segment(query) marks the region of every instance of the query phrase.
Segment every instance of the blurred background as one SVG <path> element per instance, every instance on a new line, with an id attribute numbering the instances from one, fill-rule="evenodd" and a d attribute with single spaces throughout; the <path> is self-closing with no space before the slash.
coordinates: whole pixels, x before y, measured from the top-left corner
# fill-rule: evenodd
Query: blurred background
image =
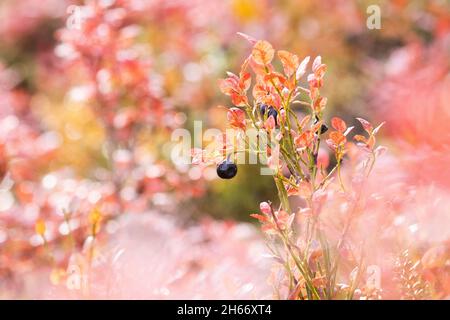
<path id="1" fill-rule="evenodd" d="M 258 233 L 246 223 L 261 201 L 277 198 L 271 176 L 261 176 L 257 166 L 240 166 L 238 176 L 230 182 L 216 179 L 215 169 L 175 164 L 170 160 L 170 139 L 173 128 L 193 129 L 193 121 L 202 120 L 204 128 L 226 128 L 226 109 L 217 106 L 231 106 L 231 101 L 218 90 L 217 79 L 224 77 L 226 71 L 237 71 L 250 49 L 249 44 L 235 33 L 240 32 L 271 42 L 275 48 L 294 52 L 301 57 L 321 55 L 328 68 L 323 93 L 328 99 L 327 117 L 337 115 L 354 125 L 356 115 L 376 122 L 387 121 L 381 137 L 395 161 L 387 175 L 401 175 L 401 181 L 420 186 L 433 186 L 446 199 L 450 185 L 450 133 L 447 128 L 450 119 L 450 3 L 446 0 L 345 1 L 341 0 L 302 1 L 238 0 L 128 0 L 71 1 L 61 0 L 0 0 L 0 298 L 58 296 L 58 290 L 40 296 L 34 289 L 49 281 L 55 287 L 66 278 L 66 266 L 71 261 L 95 258 L 96 242 L 107 247 L 104 262 L 122 255 L 116 240 L 126 236 L 126 225 L 143 238 L 123 240 L 127 246 L 138 247 L 128 261 L 137 261 L 143 243 L 165 243 L 164 239 L 177 239 L 176 249 L 166 247 L 169 263 L 160 272 L 165 275 L 171 265 L 186 265 L 185 275 L 208 265 L 218 278 L 224 275 L 217 268 L 222 255 L 236 275 L 242 271 L 238 265 L 261 268 L 264 264 L 255 258 L 264 246 Z M 246 279 L 248 271 L 231 281 L 233 289 L 216 288 L 218 298 L 231 290 L 236 297 L 268 296 L 271 290 Z M 183 297 L 190 285 L 164 286 L 155 293 L 156 284 L 148 284 L 147 291 L 142 288 L 133 296 L 154 297 Z M 378 5 L 381 13 L 381 29 L 367 28 L 368 5 Z M 154 213 L 144 221 L 116 217 L 125 213 L 146 214 Z M 186 253 L 199 244 L 202 249 L 180 263 L 178 251 Z M 86 6 L 88 20 L 81 19 L 72 5 Z M 248 244 L 255 242 L 256 252 L 241 247 L 244 240 Z M 126 293 L 112 293 L 106 297 L 125 297 Z M 88 24 L 76 29 L 77 19 Z M 80 269 L 89 268 L 79 261 Z M 140 230 L 141 223 L 150 229 Z M 219 245 L 225 238 L 228 246 Z"/>

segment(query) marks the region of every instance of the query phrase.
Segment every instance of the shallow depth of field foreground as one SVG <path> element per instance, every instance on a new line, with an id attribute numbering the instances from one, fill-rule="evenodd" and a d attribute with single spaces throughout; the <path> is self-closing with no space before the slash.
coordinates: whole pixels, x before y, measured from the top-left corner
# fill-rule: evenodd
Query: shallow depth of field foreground
<path id="1" fill-rule="evenodd" d="M 5 0 L 0 2 L 0 299 L 289 299 L 293 300 L 352 299 L 403 299 L 407 300 L 450 299 L 450 6 L 446 0 L 379 1 L 161 0 Z"/>

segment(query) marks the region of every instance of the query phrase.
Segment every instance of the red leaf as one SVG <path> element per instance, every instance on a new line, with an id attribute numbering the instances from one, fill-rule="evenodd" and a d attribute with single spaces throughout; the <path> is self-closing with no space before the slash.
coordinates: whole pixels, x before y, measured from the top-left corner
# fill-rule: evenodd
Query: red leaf
<path id="1" fill-rule="evenodd" d="M 341 119 L 337 117 L 333 117 L 331 121 L 332 127 L 336 130 L 342 133 L 345 132 L 345 131 L 347 127 L 344 121 Z"/>
<path id="2" fill-rule="evenodd" d="M 245 124 L 245 112 L 242 110 L 238 108 L 232 108 L 228 111 L 227 116 L 227 118 L 229 122 L 232 127 L 239 128 L 245 130 L 246 125 Z"/>
<path id="3" fill-rule="evenodd" d="M 298 187 L 295 187 L 290 184 L 286 184 L 285 186 L 287 193 L 288 196 L 293 196 L 298 194 Z"/>
<path id="4" fill-rule="evenodd" d="M 261 222 L 267 222 L 268 220 L 269 219 L 265 216 L 258 214 L 250 214 L 250 216 L 260 221 Z"/>
<path id="5" fill-rule="evenodd" d="M 303 132 L 303 133 L 294 139 L 295 144 L 300 148 L 302 148 L 309 147 L 312 142 L 314 138 L 313 132 L 308 130 L 308 131 Z"/>
<path id="6" fill-rule="evenodd" d="M 248 102 L 247 96 L 245 95 L 240 94 L 236 93 L 232 93 L 231 96 L 231 100 L 233 104 L 233 105 L 238 106 L 246 106 Z"/>
<path id="7" fill-rule="evenodd" d="M 250 88 L 251 84 L 251 74 L 247 72 L 245 72 L 240 75 L 241 76 L 240 81 L 240 86 L 243 91 L 247 91 Z"/>

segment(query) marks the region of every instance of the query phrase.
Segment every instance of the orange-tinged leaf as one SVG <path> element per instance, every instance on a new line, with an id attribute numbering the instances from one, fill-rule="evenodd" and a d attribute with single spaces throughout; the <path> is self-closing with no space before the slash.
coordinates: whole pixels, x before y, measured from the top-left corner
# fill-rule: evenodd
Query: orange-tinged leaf
<path id="1" fill-rule="evenodd" d="M 241 89 L 244 91 L 246 91 L 250 88 L 251 84 L 251 74 L 247 72 L 243 72 L 241 75 L 240 82 Z"/>
<path id="2" fill-rule="evenodd" d="M 245 106 L 248 102 L 247 96 L 236 93 L 232 93 L 231 96 L 231 100 L 233 104 L 234 105 L 239 107 L 240 106 Z"/>
<path id="3" fill-rule="evenodd" d="M 294 139 L 295 144 L 300 148 L 302 148 L 309 147 L 312 142 L 314 138 L 314 136 L 313 132 L 308 130 L 304 132 Z"/>
<path id="4" fill-rule="evenodd" d="M 297 195 L 298 193 L 298 187 L 294 187 L 294 186 L 290 184 L 286 184 L 285 186 L 287 193 L 288 197 L 289 196 Z"/>
<path id="5" fill-rule="evenodd" d="M 249 64 L 251 68 L 257 77 L 263 77 L 266 73 L 266 68 L 270 69 L 269 70 L 269 72 L 273 70 L 273 66 L 270 64 L 265 66 L 255 61 L 254 57 L 252 55 L 250 61 L 249 59 Z"/>
<path id="6" fill-rule="evenodd" d="M 326 281 L 326 277 L 324 276 L 320 277 L 319 277 L 312 279 L 312 282 L 315 287 L 317 287 L 325 285 Z"/>
<path id="7" fill-rule="evenodd" d="M 299 126 L 303 129 L 305 127 L 308 122 L 310 122 L 311 118 L 311 115 L 307 115 L 300 121 Z"/>
<path id="8" fill-rule="evenodd" d="M 270 72 L 264 76 L 264 81 L 268 82 L 273 81 L 276 87 L 280 87 L 280 85 L 286 86 L 285 85 L 287 80 L 281 73 L 275 72 Z"/>
<path id="9" fill-rule="evenodd" d="M 314 106 L 315 111 L 320 112 L 325 108 L 327 102 L 327 98 L 323 97 L 320 97 L 315 101 Z"/>
<path id="10" fill-rule="evenodd" d="M 335 145 L 340 145 L 346 142 L 346 138 L 345 137 L 342 133 L 338 131 L 335 131 L 330 133 L 329 137 Z"/>
<path id="11" fill-rule="evenodd" d="M 253 96 L 258 102 L 265 103 L 270 105 L 274 105 L 268 100 L 273 100 L 272 94 L 274 93 L 275 89 L 271 86 L 268 85 L 261 81 L 260 80 L 253 88 L 252 92 Z"/>
<path id="12" fill-rule="evenodd" d="M 252 53 L 253 60 L 257 63 L 261 65 L 268 65 L 273 60 L 275 51 L 274 50 L 272 46 L 269 42 L 262 40 L 261 40 L 257 42 L 253 48 Z"/>
<path id="13" fill-rule="evenodd" d="M 227 113 L 227 118 L 229 122 L 232 127 L 241 129 L 245 130 L 246 125 L 245 124 L 245 112 L 242 110 L 238 108 L 230 108 L 230 109 Z"/>
<path id="14" fill-rule="evenodd" d="M 281 50 L 279 51 L 278 52 L 278 56 L 283 66 L 284 71 L 287 76 L 290 77 L 297 71 L 299 64 L 299 57 L 296 55 L 287 51 Z"/>
<path id="15" fill-rule="evenodd" d="M 219 90 L 226 95 L 230 95 L 236 91 L 237 87 L 237 81 L 236 80 L 231 78 L 226 78 L 228 79 L 219 79 L 218 82 Z"/>
<path id="16" fill-rule="evenodd" d="M 337 117 L 333 117 L 331 121 L 332 127 L 336 130 L 342 133 L 347 129 L 347 127 L 344 121 L 341 119 Z"/>
<path id="17" fill-rule="evenodd" d="M 275 224 L 273 223 L 265 223 L 267 224 L 263 224 L 261 228 L 262 231 L 268 234 L 276 234 L 277 232 L 277 228 Z"/>
<path id="18" fill-rule="evenodd" d="M 366 138 L 364 136 L 360 135 L 356 135 L 353 137 L 356 141 L 366 143 Z"/>
<path id="19" fill-rule="evenodd" d="M 250 216 L 260 221 L 261 222 L 267 222 L 268 220 L 269 219 L 265 216 L 258 214 L 250 214 Z"/>
<path id="20" fill-rule="evenodd" d="M 260 83 L 254 86 L 252 91 L 253 97 L 256 99 L 254 100 L 260 101 L 264 96 L 268 94 L 268 91 L 265 85 Z"/>

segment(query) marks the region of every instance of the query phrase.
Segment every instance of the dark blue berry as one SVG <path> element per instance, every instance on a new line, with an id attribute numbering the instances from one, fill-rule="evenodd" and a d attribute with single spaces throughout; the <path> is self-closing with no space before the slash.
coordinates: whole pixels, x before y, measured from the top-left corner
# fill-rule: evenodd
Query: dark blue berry
<path id="1" fill-rule="evenodd" d="M 227 159 L 228 160 L 225 160 L 217 166 L 217 174 L 220 178 L 225 179 L 232 179 L 237 173 L 237 166 L 232 161 Z"/>
<path id="2" fill-rule="evenodd" d="M 326 132 L 327 130 L 328 132 L 328 126 L 326 124 L 322 124 L 321 126 L 320 133 L 322 134 Z M 314 123 L 317 123 L 319 120 L 317 116 L 316 115 Z"/>
<path id="3" fill-rule="evenodd" d="M 269 107 L 268 114 L 267 112 L 267 117 L 273 116 L 273 117 L 275 121 L 275 125 L 277 125 L 277 116 L 278 114 L 274 107 Z"/>
<path id="4" fill-rule="evenodd" d="M 264 120 L 264 117 L 267 111 L 267 118 L 271 117 L 272 115 L 275 121 L 275 125 L 277 125 L 277 119 L 278 113 L 276 109 L 272 106 L 269 106 L 265 104 L 261 104 L 259 108 L 260 108 L 260 113 Z"/>
<path id="5" fill-rule="evenodd" d="M 265 104 L 261 104 L 260 107 L 260 114 L 264 117 L 265 114 L 267 110 L 268 106 Z"/>

